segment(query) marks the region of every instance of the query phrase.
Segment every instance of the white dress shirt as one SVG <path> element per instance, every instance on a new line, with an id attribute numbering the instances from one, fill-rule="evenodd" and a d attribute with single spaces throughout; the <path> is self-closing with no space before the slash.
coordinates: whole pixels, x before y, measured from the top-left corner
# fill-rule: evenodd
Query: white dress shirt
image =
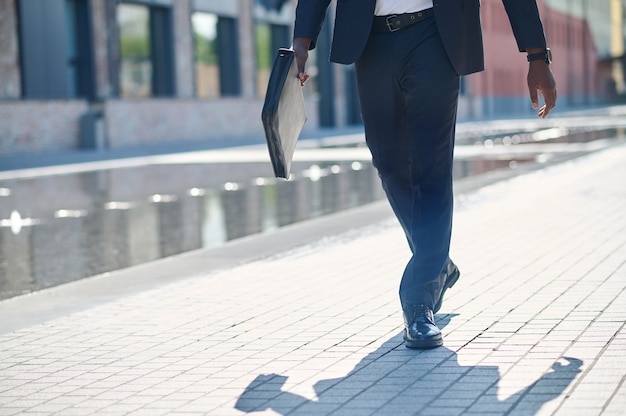
<path id="1" fill-rule="evenodd" d="M 433 0 L 377 0 L 376 2 L 375 15 L 380 16 L 415 12 L 433 7 Z"/>

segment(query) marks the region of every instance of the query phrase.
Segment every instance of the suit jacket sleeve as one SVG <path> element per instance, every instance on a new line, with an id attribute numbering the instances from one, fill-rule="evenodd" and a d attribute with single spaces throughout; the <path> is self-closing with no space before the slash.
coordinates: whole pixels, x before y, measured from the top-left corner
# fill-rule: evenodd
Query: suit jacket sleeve
<path id="1" fill-rule="evenodd" d="M 312 39 L 310 49 L 314 49 L 325 18 L 327 9 L 330 3 L 330 0 L 299 0 L 296 9 L 296 14 L 294 26 L 294 38 L 300 37 L 304 37 Z"/>
<path id="2" fill-rule="evenodd" d="M 504 5 L 509 18 L 514 35 L 520 52 L 524 52 L 529 48 L 546 48 L 546 41 L 544 32 L 537 5 L 535 0 L 503 0 Z"/>

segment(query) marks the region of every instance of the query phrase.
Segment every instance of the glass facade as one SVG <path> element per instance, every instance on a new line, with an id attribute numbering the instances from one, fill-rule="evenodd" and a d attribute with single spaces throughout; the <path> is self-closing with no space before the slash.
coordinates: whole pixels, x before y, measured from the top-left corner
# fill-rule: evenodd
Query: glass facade
<path id="1" fill-rule="evenodd" d="M 239 96 L 241 92 L 241 75 L 239 53 L 238 23 L 237 19 L 208 12 L 197 12 L 192 15 L 191 19 L 194 42 L 195 68 L 195 95 L 200 98 L 212 98 L 230 96 Z"/>
<path id="2" fill-rule="evenodd" d="M 218 30 L 218 16 L 214 14 L 198 12 L 192 15 L 192 25 L 194 41 L 195 57 L 195 84 L 196 96 L 200 98 L 215 98 L 221 96 L 220 79 L 220 64 L 218 52 L 217 36 Z"/>
<path id="3" fill-rule="evenodd" d="M 149 7 L 135 4 L 119 4 L 117 10 L 117 17 L 119 30 L 120 48 L 120 95 L 125 98 L 144 98 L 153 95 L 152 86 L 153 66 L 151 54 L 150 23 Z"/>
<path id="4" fill-rule="evenodd" d="M 29 99 L 69 99 L 82 98 L 91 99 L 95 95 L 94 78 L 92 60 L 93 48 L 90 21 L 90 7 L 87 0 L 52 0 L 44 2 L 30 2 L 22 0 L 18 3 L 17 14 L 19 23 L 20 67 L 22 82 L 22 97 Z"/>
<path id="5" fill-rule="evenodd" d="M 69 95 L 75 98 L 78 94 L 78 60 L 79 62 L 77 43 L 77 27 L 76 22 L 78 21 L 77 12 L 77 0 L 66 0 L 65 5 L 66 3 L 67 39 L 68 63 L 67 71 L 69 90 Z"/>
<path id="6" fill-rule="evenodd" d="M 257 23 L 255 26 L 255 42 L 256 64 L 256 70 L 257 78 L 256 82 L 257 88 L 257 95 L 261 97 L 265 95 L 267 87 L 275 53 L 272 48 L 271 35 L 271 29 L 269 24 L 261 23 Z"/>
<path id="7" fill-rule="evenodd" d="M 274 58 L 279 48 L 289 48 L 291 44 L 289 26 L 267 22 L 260 20 L 255 25 L 255 50 L 257 81 L 256 79 L 257 91 L 257 95 L 263 97 L 265 94 Z"/>

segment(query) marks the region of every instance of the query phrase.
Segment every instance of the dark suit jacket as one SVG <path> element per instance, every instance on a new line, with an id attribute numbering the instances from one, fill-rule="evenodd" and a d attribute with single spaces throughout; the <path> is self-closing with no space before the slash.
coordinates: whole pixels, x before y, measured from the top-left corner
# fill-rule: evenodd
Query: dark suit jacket
<path id="1" fill-rule="evenodd" d="M 452 64 L 458 74 L 463 75 L 484 70 L 484 64 L 482 38 L 480 19 L 480 0 L 434 0 L 435 17 L 442 42 Z M 350 64 L 356 61 L 364 49 L 368 39 L 373 19 L 376 0 L 337 0 L 335 25 L 330 60 L 337 63 Z M 503 0 L 520 52 L 530 48 L 546 48 L 546 42 L 537 6 L 536 0 Z M 330 0 L 299 0 L 296 10 L 294 37 L 305 37 L 313 39 L 311 46 L 313 49 L 322 26 Z"/>

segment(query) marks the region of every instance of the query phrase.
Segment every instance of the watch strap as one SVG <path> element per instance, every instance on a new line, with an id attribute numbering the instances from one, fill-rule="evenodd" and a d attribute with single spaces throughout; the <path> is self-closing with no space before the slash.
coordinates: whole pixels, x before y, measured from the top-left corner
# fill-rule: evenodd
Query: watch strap
<path id="1" fill-rule="evenodd" d="M 539 53 L 528 54 L 527 57 L 528 62 L 536 61 L 538 60 L 542 60 L 549 64 L 551 63 L 550 49 L 546 48 L 545 50 Z"/>

